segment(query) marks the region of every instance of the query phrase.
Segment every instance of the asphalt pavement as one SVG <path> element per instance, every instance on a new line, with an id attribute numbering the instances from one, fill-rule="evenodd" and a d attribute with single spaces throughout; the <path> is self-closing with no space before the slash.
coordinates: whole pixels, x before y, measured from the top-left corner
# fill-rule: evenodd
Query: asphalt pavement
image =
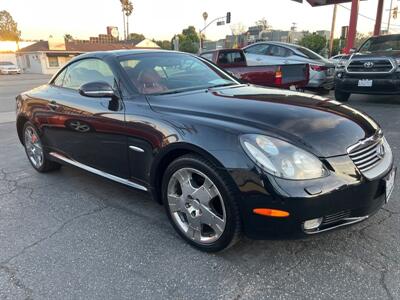
<path id="1" fill-rule="evenodd" d="M 2 122 L 0 129 L 0 299 L 312 299 L 400 299 L 400 199 L 399 176 L 390 202 L 373 217 L 354 226 L 300 240 L 258 241 L 244 239 L 237 245 L 225 252 L 217 254 L 208 254 L 197 251 L 181 240 L 170 225 L 162 207 L 154 202 L 145 194 L 72 167 L 64 167 L 59 171 L 41 175 L 32 169 L 18 140 L 14 122 Z M 399 165 L 400 149 L 400 98 L 355 96 L 351 98 L 350 105 L 367 112 L 381 124 L 395 155 L 396 165 Z M 26 79 L 21 75 L 22 83 L 0 77 L 0 107 L 5 113 L 21 89 L 47 81 L 47 77 Z"/>

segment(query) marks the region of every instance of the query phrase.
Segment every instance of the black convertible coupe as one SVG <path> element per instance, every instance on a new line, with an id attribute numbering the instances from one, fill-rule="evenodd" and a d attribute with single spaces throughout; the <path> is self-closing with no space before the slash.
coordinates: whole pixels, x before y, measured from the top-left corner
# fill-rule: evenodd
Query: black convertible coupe
<path id="1" fill-rule="evenodd" d="M 389 198 L 392 191 L 395 174 L 391 149 L 377 123 L 367 115 L 335 101 L 291 91 L 265 88 L 240 83 L 230 75 L 204 59 L 183 53 L 157 50 L 135 50 L 129 51 L 100 52 L 80 55 L 63 67 L 47 84 L 17 96 L 17 130 L 30 162 L 38 172 L 56 171 L 63 164 L 72 165 L 137 189 L 150 192 L 155 200 L 164 205 L 168 216 L 176 231 L 190 244 L 204 251 L 219 251 L 235 243 L 242 233 L 253 238 L 264 238 L 276 236 L 305 236 L 360 222 L 375 213 Z"/>

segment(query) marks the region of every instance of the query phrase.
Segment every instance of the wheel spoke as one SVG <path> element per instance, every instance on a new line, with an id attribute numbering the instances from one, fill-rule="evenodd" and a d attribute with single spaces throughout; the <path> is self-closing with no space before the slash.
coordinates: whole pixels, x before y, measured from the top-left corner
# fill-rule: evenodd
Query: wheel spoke
<path id="1" fill-rule="evenodd" d="M 200 242 L 201 240 L 201 231 L 193 228 L 190 226 L 189 225 L 187 232 L 188 237 L 195 241 Z"/>
<path id="2" fill-rule="evenodd" d="M 185 170 L 181 170 L 175 174 L 175 177 L 178 181 L 180 185 L 182 192 L 182 197 L 185 198 L 190 195 L 195 191 L 195 188 L 192 186 L 191 181 L 192 175 L 189 171 Z"/>
<path id="3" fill-rule="evenodd" d="M 222 234 L 225 227 L 225 221 L 215 214 L 210 208 L 203 205 L 202 208 L 202 215 L 201 222 L 211 227 L 219 237 Z"/>
<path id="4" fill-rule="evenodd" d="M 184 212 L 183 201 L 180 197 L 176 195 L 171 194 L 169 195 L 168 196 L 168 201 L 169 207 L 171 211 L 171 212 L 175 213 L 176 212 Z"/>

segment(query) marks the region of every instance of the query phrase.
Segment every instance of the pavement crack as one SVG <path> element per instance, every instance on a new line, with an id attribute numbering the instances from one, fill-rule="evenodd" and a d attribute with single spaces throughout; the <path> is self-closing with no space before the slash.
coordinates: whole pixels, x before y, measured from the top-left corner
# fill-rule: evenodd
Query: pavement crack
<path id="1" fill-rule="evenodd" d="M 29 300 L 33 299 L 32 294 L 33 294 L 33 290 L 27 287 L 17 276 L 17 271 L 12 269 L 9 267 L 4 265 L 0 265 L 0 271 L 2 271 L 5 273 L 6 273 L 9 278 L 9 282 L 15 287 L 22 290 L 24 292 L 25 296 L 24 300 Z"/>
<path id="2" fill-rule="evenodd" d="M 394 298 L 391 293 L 387 285 L 385 280 L 386 276 L 386 275 L 388 271 L 387 269 L 383 269 L 380 273 L 381 277 L 380 278 L 380 284 L 386 293 L 388 297 L 388 299 L 393 300 Z"/>
<path id="3" fill-rule="evenodd" d="M 1 263 L 1 265 L 4 265 L 9 263 L 16 258 L 23 254 L 30 249 L 40 244 L 45 241 L 50 239 L 54 236 L 60 232 L 68 225 L 78 219 L 92 215 L 100 212 L 109 207 L 107 206 L 103 206 L 90 211 L 89 212 L 77 215 L 61 224 L 57 229 L 50 234 L 44 237 L 25 247 L 20 251 L 6 260 Z"/>

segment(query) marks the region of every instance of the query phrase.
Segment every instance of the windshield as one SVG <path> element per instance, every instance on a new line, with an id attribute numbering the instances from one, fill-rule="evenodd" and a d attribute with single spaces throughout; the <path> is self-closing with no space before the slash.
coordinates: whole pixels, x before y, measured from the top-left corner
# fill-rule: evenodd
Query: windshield
<path id="1" fill-rule="evenodd" d="M 400 49 L 400 35 L 388 35 L 386 36 L 382 36 L 371 38 L 368 40 L 360 47 L 359 52 L 368 52 L 389 51 L 399 51 Z"/>
<path id="2" fill-rule="evenodd" d="M 120 59 L 120 63 L 139 93 L 150 95 L 176 93 L 193 90 L 200 89 L 237 84 L 238 83 L 221 71 L 213 66 L 207 64 L 201 60 L 191 55 L 176 53 L 167 52 L 163 53 L 150 53 L 134 55 Z"/>
<path id="3" fill-rule="evenodd" d="M 5 61 L 1 62 L 0 61 L 0 65 L 15 65 L 11 62 Z"/>
<path id="4" fill-rule="evenodd" d="M 325 59 L 322 56 L 309 49 L 302 47 L 295 47 L 296 50 L 300 52 L 305 56 L 308 58 L 316 60 L 318 60 Z"/>

